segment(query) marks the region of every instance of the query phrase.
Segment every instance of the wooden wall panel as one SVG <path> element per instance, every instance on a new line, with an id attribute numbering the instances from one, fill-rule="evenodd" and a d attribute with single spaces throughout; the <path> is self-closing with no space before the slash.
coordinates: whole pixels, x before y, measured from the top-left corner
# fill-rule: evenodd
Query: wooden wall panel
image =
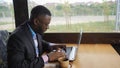
<path id="1" fill-rule="evenodd" d="M 82 43 L 94 44 L 92 43 L 97 44 L 101 43 L 99 44 L 103 43 L 101 44 L 105 43 L 103 44 L 108 44 L 114 42 L 115 41 L 119 41 L 120 39 L 120 33 L 83 33 L 81 44 Z M 77 43 L 78 41 L 79 33 L 48 33 L 44 34 L 43 38 L 48 41 L 58 43 Z"/>

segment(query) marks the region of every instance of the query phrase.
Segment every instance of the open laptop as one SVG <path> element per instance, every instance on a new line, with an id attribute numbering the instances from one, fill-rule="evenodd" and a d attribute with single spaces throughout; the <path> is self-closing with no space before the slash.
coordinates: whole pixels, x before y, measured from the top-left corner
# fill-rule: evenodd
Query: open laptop
<path id="1" fill-rule="evenodd" d="M 66 53 L 67 57 L 69 60 L 70 61 L 74 61 L 76 57 L 77 52 L 81 42 L 82 36 L 82 28 L 78 37 L 78 44 L 71 47 L 66 47 Z"/>

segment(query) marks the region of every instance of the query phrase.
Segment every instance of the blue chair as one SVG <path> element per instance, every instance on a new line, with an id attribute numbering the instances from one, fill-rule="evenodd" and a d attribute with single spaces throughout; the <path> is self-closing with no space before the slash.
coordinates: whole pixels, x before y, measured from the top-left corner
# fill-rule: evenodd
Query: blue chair
<path id="1" fill-rule="evenodd" d="M 7 46 L 7 41 L 9 37 L 9 32 L 5 30 L 1 30 L 3 31 L 0 31 L 0 68 L 7 68 L 7 47 L 6 44 Z"/>

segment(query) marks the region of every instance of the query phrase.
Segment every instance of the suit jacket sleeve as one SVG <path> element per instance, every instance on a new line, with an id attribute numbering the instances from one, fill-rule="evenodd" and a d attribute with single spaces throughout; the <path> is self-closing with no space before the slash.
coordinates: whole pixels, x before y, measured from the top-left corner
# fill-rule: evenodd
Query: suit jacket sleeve
<path id="1" fill-rule="evenodd" d="M 46 52 L 51 52 L 52 49 L 50 45 L 48 44 L 50 43 L 44 40 L 42 40 L 43 51 Z"/>
<path id="2" fill-rule="evenodd" d="M 7 46 L 8 58 L 8 68 L 42 68 L 44 66 L 44 62 L 42 58 L 41 57 L 29 59 L 28 60 L 25 56 L 26 52 L 25 54 L 26 51 L 25 50 L 25 45 L 24 47 L 25 44 L 21 41 L 22 40 L 16 37 L 15 38 L 15 34 L 14 36 L 9 38 Z"/>

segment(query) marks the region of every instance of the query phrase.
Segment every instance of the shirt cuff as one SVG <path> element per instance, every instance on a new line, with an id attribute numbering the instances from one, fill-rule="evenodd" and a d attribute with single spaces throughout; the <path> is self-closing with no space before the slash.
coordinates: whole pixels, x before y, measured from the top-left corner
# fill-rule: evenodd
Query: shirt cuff
<path id="1" fill-rule="evenodd" d="M 42 57 L 44 61 L 44 63 L 47 63 L 48 61 L 48 56 L 46 55 L 42 55 Z"/>

